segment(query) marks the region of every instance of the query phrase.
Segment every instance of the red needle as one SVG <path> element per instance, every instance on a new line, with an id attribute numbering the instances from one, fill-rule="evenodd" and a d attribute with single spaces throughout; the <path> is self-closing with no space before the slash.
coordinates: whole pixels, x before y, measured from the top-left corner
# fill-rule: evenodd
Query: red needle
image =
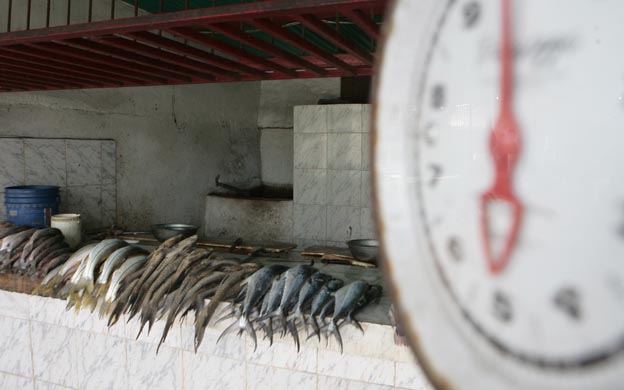
<path id="1" fill-rule="evenodd" d="M 499 115 L 496 123 L 490 134 L 489 145 L 490 151 L 495 167 L 495 180 L 492 187 L 481 195 L 481 231 L 488 265 L 491 273 L 496 274 L 501 272 L 507 264 L 517 241 L 523 212 L 523 207 L 512 189 L 512 175 L 520 153 L 521 145 L 520 131 L 512 110 L 512 58 L 510 4 L 511 0 L 502 0 L 502 37 L 500 58 L 501 68 L 501 82 Z M 494 255 L 492 246 L 490 228 L 489 207 L 492 202 L 500 202 L 509 205 L 513 211 L 511 226 L 505 236 L 504 246 L 498 255 Z"/>

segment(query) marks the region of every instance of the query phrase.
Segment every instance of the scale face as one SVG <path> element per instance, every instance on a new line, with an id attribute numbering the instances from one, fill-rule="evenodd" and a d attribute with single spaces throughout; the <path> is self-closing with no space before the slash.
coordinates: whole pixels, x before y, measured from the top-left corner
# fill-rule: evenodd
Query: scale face
<path id="1" fill-rule="evenodd" d="M 378 225 L 390 284 L 398 303 L 411 344 L 430 380 L 439 387 L 482 388 L 594 388 L 624 385 L 624 48 L 624 0 L 396 0 L 392 18 L 386 21 L 386 37 L 375 102 L 374 177 Z"/>

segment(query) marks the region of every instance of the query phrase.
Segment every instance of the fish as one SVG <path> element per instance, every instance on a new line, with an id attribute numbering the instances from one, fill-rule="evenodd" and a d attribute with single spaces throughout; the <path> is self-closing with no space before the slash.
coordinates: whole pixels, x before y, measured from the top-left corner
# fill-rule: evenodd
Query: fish
<path id="1" fill-rule="evenodd" d="M 287 267 L 280 265 L 269 265 L 261 268 L 250 276 L 246 281 L 247 287 L 247 291 L 239 319 L 226 328 L 219 337 L 217 341 L 218 342 L 229 333 L 238 328 L 239 335 L 246 331 L 254 341 L 254 352 L 257 348 L 257 340 L 255 331 L 250 320 L 250 316 L 254 308 L 260 301 L 268 291 L 275 277 L 286 271 Z"/>
<path id="2" fill-rule="evenodd" d="M 320 272 L 317 272 L 312 275 L 309 281 L 306 282 L 302 287 L 299 294 L 297 302 L 294 308 L 294 312 L 290 314 L 287 320 L 291 322 L 293 326 L 297 327 L 296 321 L 299 320 L 307 329 L 307 325 L 304 312 L 306 308 L 310 305 L 313 299 L 324 285 L 331 279 L 331 276 Z"/>
<path id="3" fill-rule="evenodd" d="M 25 226 L 14 226 L 16 225 L 9 227 L 1 231 L 0 232 L 0 240 L 3 240 L 7 237 L 24 231 L 29 229 L 29 227 Z M 1 247 L 3 245 L 0 245 L 0 249 Z"/>
<path id="4" fill-rule="evenodd" d="M 259 315 L 260 316 L 256 321 L 263 327 L 271 345 L 273 342 L 273 317 L 271 314 L 278 309 L 283 296 L 286 284 L 286 278 L 283 274 L 277 276 L 273 281 L 271 288 L 265 297 Z"/>
<path id="5" fill-rule="evenodd" d="M 49 236 L 62 235 L 61 231 L 55 228 L 45 228 L 37 231 L 33 234 L 24 248 L 23 248 L 20 260 L 22 264 L 26 264 L 29 257 L 32 251 L 36 248 L 36 244 L 41 244 L 39 243 Z"/>
<path id="6" fill-rule="evenodd" d="M 23 230 L 3 238 L 0 248 L 0 269 L 4 270 L 8 270 L 12 265 L 16 259 L 15 256 L 19 255 L 18 248 L 22 248 L 30 238 L 38 229 L 30 228 L 32 229 Z"/>
<path id="7" fill-rule="evenodd" d="M 104 301 L 100 308 L 100 318 L 104 317 L 111 303 L 117 299 L 117 295 L 122 282 L 127 276 L 136 271 L 147 261 L 147 255 L 142 254 L 129 257 L 115 270 L 111 274 L 109 286 L 104 297 Z"/>
<path id="8" fill-rule="evenodd" d="M 64 238 L 61 234 L 60 236 L 50 236 L 50 238 L 41 243 L 41 245 L 34 250 L 31 254 L 27 263 L 23 265 L 24 272 L 31 273 L 35 271 L 38 265 L 51 253 L 64 248 L 67 248 L 67 244 L 64 242 Z"/>
<path id="9" fill-rule="evenodd" d="M 316 320 L 316 316 L 319 315 L 328 302 L 332 299 L 333 292 L 343 287 L 344 283 L 341 279 L 331 279 L 327 284 L 323 285 L 318 293 L 311 302 L 311 311 L 307 321 L 307 323 L 312 329 L 320 342 L 320 329 Z M 313 337 L 312 333 L 308 338 Z"/>
<path id="10" fill-rule="evenodd" d="M 97 267 L 109 257 L 114 252 L 118 249 L 129 245 L 125 241 L 117 239 L 110 239 L 108 240 L 104 240 L 94 247 L 89 254 L 83 273 L 76 285 L 76 289 L 85 289 L 88 294 L 92 293 L 94 289 L 95 278 L 96 278 L 95 274 Z"/>
<path id="11" fill-rule="evenodd" d="M 11 235 L 4 238 L 0 247 L 0 251 L 6 251 L 10 253 L 15 247 L 19 246 L 29 239 L 38 229 L 33 228 L 28 229 L 20 231 L 17 233 Z"/>
<path id="12" fill-rule="evenodd" d="M 189 265 L 210 255 L 209 251 L 200 248 L 193 251 L 190 254 L 183 256 L 183 259 L 178 265 L 176 261 L 172 261 L 167 268 L 163 270 L 159 276 L 150 287 L 150 289 L 146 292 L 145 297 L 141 306 L 141 330 L 145 323 L 149 322 L 148 332 L 155 321 L 157 308 L 155 307 L 160 301 L 170 290 L 173 285 L 178 283 L 180 278 L 187 269 Z"/>
<path id="13" fill-rule="evenodd" d="M 358 303 L 365 294 L 369 288 L 368 282 L 363 281 L 355 281 L 339 289 L 335 294 L 335 309 L 327 330 L 328 338 L 333 334 L 340 346 L 341 354 L 343 351 L 343 347 L 342 338 L 339 331 L 338 322 L 340 319 L 346 317 Z"/>
<path id="14" fill-rule="evenodd" d="M 96 244 L 89 244 L 79 249 L 73 254 L 70 257 L 65 263 L 61 265 L 59 270 L 53 277 L 49 278 L 45 277 L 44 280 L 37 289 L 38 293 L 48 295 L 52 295 L 53 291 L 57 290 L 59 286 L 63 284 L 65 276 L 69 275 L 73 275 L 78 267 Z"/>
<path id="15" fill-rule="evenodd" d="M 47 275 L 48 271 L 57 267 L 61 265 L 67 261 L 71 257 L 72 253 L 66 252 L 56 253 L 55 252 L 54 256 L 51 255 L 49 260 L 45 261 L 41 268 L 36 272 L 35 276 L 40 278 L 44 275 Z M 67 249 L 69 248 L 64 248 Z"/>
<path id="16" fill-rule="evenodd" d="M 194 235 L 182 240 L 180 235 L 168 240 L 158 248 L 162 248 L 159 254 L 148 260 L 145 270 L 138 283 L 134 286 L 132 295 L 137 297 L 133 300 L 135 304 L 131 307 L 130 314 L 128 321 L 134 317 L 139 312 L 139 308 L 143 301 L 145 294 L 151 285 L 158 277 L 160 272 L 181 253 L 189 249 L 197 240 L 198 236 Z M 169 251 L 165 252 L 166 247 L 165 244 L 172 245 Z"/>
<path id="17" fill-rule="evenodd" d="M 205 328 L 210 321 L 220 302 L 229 297 L 237 294 L 235 285 L 240 285 L 243 280 L 259 268 L 256 264 L 241 265 L 241 270 L 229 274 L 218 287 L 215 293 L 211 297 L 209 304 L 205 306 L 195 314 L 195 350 L 196 352 L 203 339 Z"/>
<path id="18" fill-rule="evenodd" d="M 108 257 L 101 267 L 100 273 L 96 281 L 95 291 L 95 295 L 99 296 L 104 294 L 111 276 L 113 272 L 123 264 L 125 260 L 134 255 L 146 254 L 145 250 L 136 246 L 126 246 L 118 249 L 108 256 Z"/>
<path id="19" fill-rule="evenodd" d="M 345 324 L 351 324 L 358 328 L 364 334 L 364 330 L 361 325 L 354 317 L 357 313 L 373 302 L 379 303 L 379 301 L 383 293 L 383 287 L 379 285 L 369 285 L 368 289 L 364 294 L 347 314 L 344 320 L 339 324 L 339 328 Z"/>

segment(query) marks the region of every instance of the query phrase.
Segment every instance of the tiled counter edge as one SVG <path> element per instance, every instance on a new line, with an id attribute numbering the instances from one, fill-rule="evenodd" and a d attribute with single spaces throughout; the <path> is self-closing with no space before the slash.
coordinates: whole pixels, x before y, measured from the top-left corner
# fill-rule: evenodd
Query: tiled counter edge
<path id="1" fill-rule="evenodd" d="M 66 303 L 62 300 L 0 290 L 0 388 L 41 390 L 46 389 L 244 389 L 255 390 L 270 389 L 335 390 L 429 389 L 430 385 L 414 361 L 407 347 L 394 345 L 392 326 L 364 324 L 365 335 L 354 327 L 341 328 L 344 345 L 343 354 L 334 340 L 312 338 L 302 343 L 299 354 L 290 338 L 278 339 L 270 346 L 267 340 L 260 340 L 256 349 L 248 337 L 228 336 L 217 345 L 216 341 L 227 322 L 211 325 L 206 330 L 204 340 L 196 353 L 193 347 L 194 334 L 193 317 L 174 325 L 167 340 L 157 353 L 157 346 L 163 327 L 163 321 L 157 322 L 149 334 L 143 334 L 137 339 L 138 326 L 134 319 L 128 322 L 123 318 L 109 329 L 105 320 L 86 310 L 79 312 L 65 311 Z"/>

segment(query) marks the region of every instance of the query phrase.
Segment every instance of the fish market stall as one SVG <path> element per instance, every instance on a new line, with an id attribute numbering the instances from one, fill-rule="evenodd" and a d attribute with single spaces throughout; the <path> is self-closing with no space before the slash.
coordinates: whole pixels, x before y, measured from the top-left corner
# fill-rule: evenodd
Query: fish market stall
<path id="1" fill-rule="evenodd" d="M 32 376 L 70 388 L 234 388 L 293 387 L 299 389 L 372 388 L 424 388 L 428 386 L 407 348 L 396 343 L 397 337 L 389 315 L 390 304 L 382 293 L 379 270 L 309 261 L 299 254 L 265 257 L 255 257 L 197 246 L 197 235 L 184 239 L 178 236 L 159 245 L 143 241 L 138 245 L 131 245 L 120 239 L 108 239 L 88 244 L 53 264 L 48 260 L 39 265 L 29 262 L 25 252 L 14 251 L 11 257 L 26 257 L 26 262 L 15 261 L 15 271 L 24 269 L 22 276 L 12 272 L 1 275 L 0 325 L 12 336 L 4 348 L 13 352 L 0 359 L 0 370 L 19 373 L 27 379 Z M 35 229 L 15 233 L 25 248 L 42 248 L 42 236 L 56 237 L 54 230 Z"/>

